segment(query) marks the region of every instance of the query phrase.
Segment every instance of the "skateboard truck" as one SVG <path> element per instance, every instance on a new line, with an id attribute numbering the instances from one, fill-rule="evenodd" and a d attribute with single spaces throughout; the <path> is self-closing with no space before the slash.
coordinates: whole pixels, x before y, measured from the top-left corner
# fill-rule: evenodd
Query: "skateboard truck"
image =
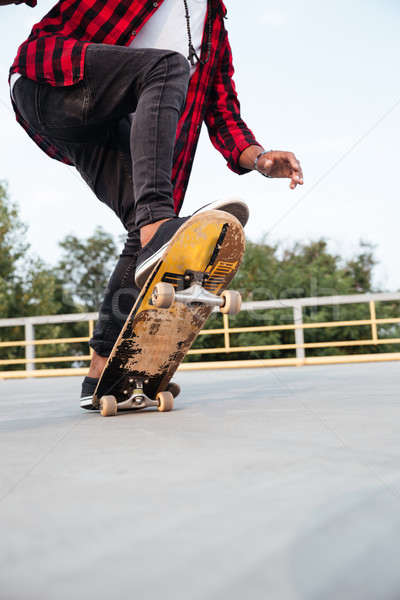
<path id="1" fill-rule="evenodd" d="M 165 282 L 160 282 L 155 286 L 152 296 L 152 301 L 157 308 L 170 308 L 174 302 L 180 302 L 187 305 L 190 305 L 195 303 L 210 306 L 219 307 L 221 312 L 225 314 L 236 315 L 239 311 L 241 307 L 241 297 L 240 293 L 236 291 L 226 290 L 219 296 L 210 292 L 203 287 L 203 283 L 205 278 L 205 274 L 191 271 L 189 271 L 184 275 L 184 280 L 189 286 L 181 291 L 176 291 L 172 284 Z"/>
<path id="2" fill-rule="evenodd" d="M 149 407 L 155 407 L 162 412 L 172 411 L 174 403 L 174 391 L 176 397 L 179 393 L 180 389 L 177 384 L 173 384 L 169 385 L 166 391 L 158 392 L 156 399 L 152 399 L 147 396 L 144 391 L 144 384 L 148 383 L 148 379 L 140 377 L 129 377 L 128 382 L 129 386 L 123 392 L 127 399 L 122 400 L 117 404 L 116 398 L 112 395 L 108 395 L 101 397 L 99 403 L 102 416 L 114 416 L 118 410 L 135 409 L 141 409 Z"/>
<path id="3" fill-rule="evenodd" d="M 158 406 L 157 401 L 149 399 L 144 392 L 144 384 L 148 383 L 148 379 L 146 379 L 139 377 L 129 377 L 128 382 L 130 386 L 133 385 L 133 390 L 129 393 L 129 388 L 124 390 L 123 394 L 130 397 L 120 403 L 120 408 L 124 408 L 124 404 L 128 408 L 143 408 L 149 406 Z"/>
<path id="4" fill-rule="evenodd" d="M 184 275 L 183 278 L 184 285 L 184 289 L 186 289 L 191 285 L 196 283 L 203 286 L 204 282 L 209 278 L 209 274 L 200 271 L 187 270 Z M 179 289 L 176 291 L 180 291 Z"/>

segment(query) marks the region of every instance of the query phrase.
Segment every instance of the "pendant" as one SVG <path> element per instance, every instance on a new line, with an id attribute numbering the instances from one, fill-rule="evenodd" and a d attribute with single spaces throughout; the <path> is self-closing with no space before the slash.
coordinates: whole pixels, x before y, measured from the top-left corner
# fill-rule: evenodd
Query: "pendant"
<path id="1" fill-rule="evenodd" d="M 190 45 L 189 50 L 189 54 L 187 58 L 192 66 L 195 66 L 195 62 L 194 60 L 195 56 L 195 52 L 192 45 L 191 47 Z"/>

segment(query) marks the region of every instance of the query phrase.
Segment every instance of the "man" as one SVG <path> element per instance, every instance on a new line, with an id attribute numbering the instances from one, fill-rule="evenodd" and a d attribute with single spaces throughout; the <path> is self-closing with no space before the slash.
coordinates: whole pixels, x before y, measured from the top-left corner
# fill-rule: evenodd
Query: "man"
<path id="1" fill-rule="evenodd" d="M 228 167 L 240 175 L 255 169 L 267 177 L 288 177 L 292 189 L 303 182 L 300 164 L 291 152 L 264 151 L 242 119 L 234 85 L 231 51 L 224 23 L 226 8 L 221 0 L 61 0 L 33 29 L 29 37 L 20 47 L 10 73 L 11 94 L 18 120 L 35 142 L 51 157 L 75 166 L 96 195 L 117 214 L 127 231 L 125 246 L 109 283 L 90 345 L 94 351 L 89 373 L 83 382 L 81 407 L 90 407 L 95 385 L 140 288 L 165 245 L 186 219 L 178 217 L 184 199 L 202 123 L 206 123 L 211 141 L 227 160 Z M 208 207 L 228 210 L 240 216 L 241 207 L 221 202 Z"/>

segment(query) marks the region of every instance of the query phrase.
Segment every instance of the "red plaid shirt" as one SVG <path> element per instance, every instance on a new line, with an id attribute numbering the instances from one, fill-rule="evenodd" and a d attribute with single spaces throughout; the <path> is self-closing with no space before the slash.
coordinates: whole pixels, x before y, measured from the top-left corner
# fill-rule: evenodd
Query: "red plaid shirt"
<path id="1" fill-rule="evenodd" d="M 67 86 L 79 82 L 83 77 L 85 52 L 90 42 L 128 46 L 133 38 L 164 0 L 60 0 L 40 22 L 34 26 L 29 37 L 20 47 L 16 58 L 11 68 L 11 73 L 19 73 L 33 80 L 55 86 Z M 176 138 L 172 178 L 176 211 L 179 212 L 186 191 L 202 123 L 206 123 L 212 143 L 222 153 L 231 169 L 240 174 L 247 172 L 237 164 L 241 152 L 250 145 L 257 143 L 253 135 L 241 118 L 239 105 L 232 76 L 234 71 L 230 46 L 224 24 L 225 6 L 221 0 L 212 0 L 213 20 L 210 58 L 206 65 L 199 64 L 189 86 L 186 107 L 179 121 Z M 28 125 L 17 112 L 17 119 L 33 139 L 49 156 L 68 164 L 68 159 L 59 153 L 57 149 Z M 202 57 L 207 55 L 207 34 L 205 33 L 202 46 Z"/>

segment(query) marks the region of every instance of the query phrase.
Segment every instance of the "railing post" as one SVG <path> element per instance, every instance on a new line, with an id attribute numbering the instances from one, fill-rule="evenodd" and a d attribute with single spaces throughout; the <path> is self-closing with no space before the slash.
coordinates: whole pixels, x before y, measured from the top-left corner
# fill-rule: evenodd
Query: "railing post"
<path id="1" fill-rule="evenodd" d="M 369 302 L 370 309 L 371 327 L 372 339 L 375 344 L 376 344 L 378 340 L 378 336 L 376 318 L 376 311 L 375 304 L 374 300 Z"/>
<path id="2" fill-rule="evenodd" d="M 34 324 L 28 320 L 25 324 L 25 340 L 27 343 L 25 347 L 25 357 L 27 361 L 35 359 L 35 345 L 29 342 L 35 342 L 35 333 Z M 35 371 L 35 362 L 26 362 L 26 371 Z"/>
<path id="3" fill-rule="evenodd" d="M 229 350 L 230 349 L 230 345 L 229 326 L 229 322 L 228 315 L 223 313 L 224 336 L 225 349 Z"/>
<path id="4" fill-rule="evenodd" d="M 91 339 L 93 335 L 94 327 L 94 323 L 93 319 L 92 319 L 88 321 L 89 335 L 89 339 Z M 93 350 L 89 345 L 89 354 L 92 358 L 93 356 Z"/>
<path id="5" fill-rule="evenodd" d="M 304 344 L 304 331 L 302 327 L 296 327 L 294 331 L 295 335 L 296 353 L 296 359 L 300 361 L 304 361 L 305 357 L 305 350 L 303 346 Z M 293 319 L 294 325 L 302 325 L 303 323 L 302 307 L 300 304 L 296 304 L 293 308 Z"/>

